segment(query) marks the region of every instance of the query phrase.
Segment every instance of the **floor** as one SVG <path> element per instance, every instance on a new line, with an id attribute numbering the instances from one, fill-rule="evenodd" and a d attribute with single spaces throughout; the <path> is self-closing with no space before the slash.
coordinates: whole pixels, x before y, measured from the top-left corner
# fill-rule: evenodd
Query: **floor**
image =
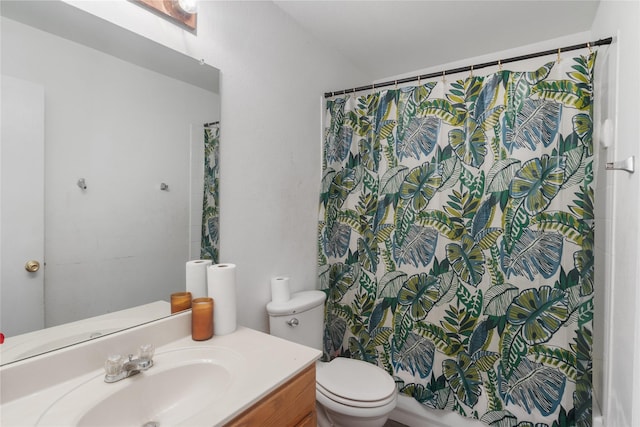
<path id="1" fill-rule="evenodd" d="M 385 423 L 384 427 L 408 427 L 406 425 L 393 420 L 389 420 Z"/>

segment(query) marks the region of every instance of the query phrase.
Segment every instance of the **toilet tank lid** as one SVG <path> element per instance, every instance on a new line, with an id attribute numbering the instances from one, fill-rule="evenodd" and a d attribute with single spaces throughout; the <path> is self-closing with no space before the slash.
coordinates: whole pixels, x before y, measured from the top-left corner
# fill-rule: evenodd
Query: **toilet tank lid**
<path id="1" fill-rule="evenodd" d="M 269 315 L 282 316 L 294 314 L 306 311 L 317 306 L 324 303 L 326 296 L 324 292 L 316 290 L 293 293 L 288 301 L 284 302 L 274 302 L 272 301 L 267 304 L 267 310 Z"/>

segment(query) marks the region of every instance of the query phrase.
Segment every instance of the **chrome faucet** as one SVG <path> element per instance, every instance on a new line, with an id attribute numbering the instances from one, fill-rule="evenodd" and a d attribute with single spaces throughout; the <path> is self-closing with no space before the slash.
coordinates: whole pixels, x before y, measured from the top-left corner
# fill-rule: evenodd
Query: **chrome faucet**
<path id="1" fill-rule="evenodd" d="M 153 361 L 154 347 L 150 344 L 147 344 L 140 346 L 138 357 L 134 359 L 133 354 L 129 354 L 127 361 L 122 355 L 110 355 L 105 362 L 105 376 L 104 381 L 108 383 L 113 383 L 137 374 L 150 368 L 153 366 Z"/>

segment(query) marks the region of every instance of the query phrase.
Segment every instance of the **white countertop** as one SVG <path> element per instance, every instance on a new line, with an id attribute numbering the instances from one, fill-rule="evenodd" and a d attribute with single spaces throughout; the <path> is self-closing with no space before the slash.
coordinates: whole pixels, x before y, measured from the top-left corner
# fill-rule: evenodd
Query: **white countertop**
<path id="1" fill-rule="evenodd" d="M 5 341 L 0 347 L 0 365 L 13 362 L 101 336 L 165 317 L 169 316 L 171 312 L 170 302 L 162 301 L 154 302 L 85 319 L 14 336 L 5 336 Z"/>
<path id="2" fill-rule="evenodd" d="M 244 372 L 244 385 L 236 387 L 232 386 L 226 396 L 219 401 L 213 406 L 184 422 L 184 426 L 209 425 L 222 425 L 253 405 L 316 361 L 321 355 L 320 351 L 284 340 L 246 328 L 239 328 L 236 332 L 197 344 L 200 345 L 213 345 L 232 349 L 245 357 L 248 363 Z M 174 342 L 178 345 L 190 345 L 195 342 L 189 338 Z"/>
<path id="3" fill-rule="evenodd" d="M 190 311 L 145 325 L 34 358 L 0 367 L 0 423 L 3 427 L 36 425 L 41 415 L 59 398 L 84 382 L 103 375 L 103 363 L 109 353 L 126 354 L 133 347 L 149 342 L 157 345 L 156 354 L 184 347 L 215 347 L 233 350 L 243 359 L 242 372 L 238 372 L 225 394 L 201 411 L 193 414 L 181 424 L 192 426 L 216 426 L 225 424 L 316 361 L 322 353 L 318 350 L 292 343 L 264 333 L 241 327 L 232 334 L 214 337 L 206 341 L 193 341 L 190 336 Z"/>

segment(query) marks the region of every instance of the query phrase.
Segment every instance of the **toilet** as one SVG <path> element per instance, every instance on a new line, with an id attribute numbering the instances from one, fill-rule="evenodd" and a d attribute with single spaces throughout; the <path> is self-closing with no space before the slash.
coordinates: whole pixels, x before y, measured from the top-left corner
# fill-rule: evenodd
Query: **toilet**
<path id="1" fill-rule="evenodd" d="M 386 371 L 372 364 L 359 360 L 338 357 L 329 362 L 316 361 L 316 398 L 319 427 L 382 427 L 397 404 L 397 394 L 394 380 Z M 303 291 L 291 295 L 291 299 L 285 302 L 269 302 L 267 306 L 271 335 L 321 350 L 322 346 L 325 293 L 320 291 Z"/>

